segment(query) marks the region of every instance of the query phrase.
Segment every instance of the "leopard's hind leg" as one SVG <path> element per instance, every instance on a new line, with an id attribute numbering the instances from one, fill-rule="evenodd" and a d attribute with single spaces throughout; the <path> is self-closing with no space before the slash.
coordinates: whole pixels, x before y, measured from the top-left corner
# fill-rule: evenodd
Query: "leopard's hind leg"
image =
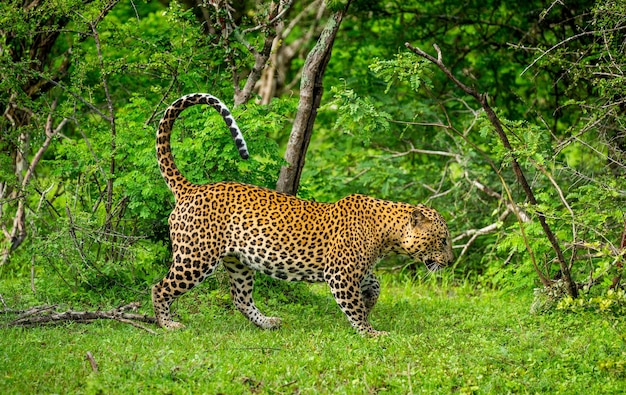
<path id="1" fill-rule="evenodd" d="M 259 311 L 254 302 L 252 296 L 255 271 L 241 263 L 237 257 L 231 256 L 226 256 L 223 260 L 224 266 L 229 277 L 230 283 L 230 290 L 232 301 L 240 312 L 256 325 L 264 329 L 275 329 L 281 326 L 281 319 L 277 317 L 268 317 L 264 315 Z"/>
<path id="2" fill-rule="evenodd" d="M 173 289 L 169 272 L 167 276 L 152 288 L 152 301 L 157 323 L 161 327 L 167 329 L 174 329 L 184 327 L 184 325 L 171 319 L 170 306 L 175 299 L 183 293 L 177 289 Z"/>
<path id="3" fill-rule="evenodd" d="M 199 251 L 188 248 L 174 244 L 173 249 L 174 251 L 173 262 L 166 276 L 152 288 L 152 298 L 153 306 L 158 325 L 167 329 L 172 329 L 184 327 L 181 323 L 172 320 L 170 310 L 170 306 L 174 300 L 194 287 L 214 272 L 219 262 L 219 258 L 215 256 L 210 258 L 207 256 L 202 256 Z"/>

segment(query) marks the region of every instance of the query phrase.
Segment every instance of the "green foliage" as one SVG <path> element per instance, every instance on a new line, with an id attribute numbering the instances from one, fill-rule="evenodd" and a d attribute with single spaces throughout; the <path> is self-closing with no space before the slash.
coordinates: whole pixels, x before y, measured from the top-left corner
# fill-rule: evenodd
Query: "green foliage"
<path id="1" fill-rule="evenodd" d="M 63 117 L 70 119 L 60 138 L 56 138 L 37 167 L 37 175 L 26 192 L 28 206 L 38 208 L 29 218 L 30 244 L 12 253 L 12 264 L 27 272 L 33 256 L 43 281 L 71 299 L 81 299 L 90 292 L 112 295 L 145 289 L 165 272 L 169 257 L 167 218 L 173 204 L 173 198 L 159 172 L 154 148 L 156 123 L 165 105 L 181 95 L 196 91 L 207 91 L 223 99 L 232 96 L 232 87 L 223 76 L 224 57 L 212 45 L 197 23 L 192 11 L 175 4 L 167 8 L 159 3 L 119 3 L 96 25 L 99 45 L 85 21 L 94 13 L 103 3 L 97 2 L 81 8 L 84 19 L 71 19 L 62 40 L 57 41 L 48 61 L 61 62 L 60 52 L 67 55 L 68 75 L 44 96 L 16 102 L 22 106 L 29 107 L 40 124 L 46 119 L 50 101 L 57 98 L 60 104 L 52 118 L 53 126 Z M 234 111 L 244 131 L 252 156 L 247 162 L 239 158 L 225 123 L 211 108 L 194 108 L 184 113 L 174 132 L 174 153 L 182 172 L 195 182 L 230 180 L 274 187 L 281 161 L 276 143 L 270 137 L 280 133 L 294 108 L 294 99 L 280 99 L 267 106 L 250 105 Z M 17 184 L 11 155 L 18 145 L 20 133 L 28 131 L 32 147 L 37 148 L 45 136 L 35 123 L 13 130 L 2 117 L 3 136 L 0 140 L 0 156 L 2 181 Z M 11 25 L 16 34 L 28 38 L 37 21 L 28 18 L 26 25 Z M 19 70 L 20 80 L 0 79 L 8 91 L 17 89 L 30 76 Z M 14 208 L 1 201 L 2 223 L 10 223 Z M 69 10 L 42 8 L 36 10 L 62 19 Z M 8 64 L 0 63 L 2 70 L 10 70 Z M 80 33 L 87 26 L 89 35 Z M 0 96 L 5 104 L 8 96 Z"/>
<path id="2" fill-rule="evenodd" d="M 622 316 L 626 314 L 626 293 L 621 289 L 616 290 L 610 289 L 603 294 L 596 296 L 586 296 L 580 297 L 575 300 L 568 296 L 566 296 L 559 301 L 557 308 L 560 310 L 575 312 L 579 313 L 583 311 L 588 311 L 605 314 L 611 317 Z"/>
<path id="3" fill-rule="evenodd" d="M 620 2 L 577 1 L 544 9 L 544 2 L 472 1 L 465 3 L 439 1 L 425 2 L 353 2 L 336 41 L 324 83 L 326 88 L 303 176 L 302 196 L 331 202 L 355 191 L 391 200 L 431 204 L 449 221 L 457 251 L 464 251 L 453 270 L 486 286 L 531 289 L 538 285 L 535 269 L 552 279 L 560 275 L 553 251 L 536 219 L 539 211 L 547 217 L 578 282 L 607 285 L 616 274 L 616 249 L 622 230 L 625 205 L 623 83 L 623 11 Z M 231 12 L 222 6 L 205 26 L 198 23 L 199 10 L 160 2 L 119 3 L 99 20 L 106 1 L 65 0 L 24 10 L 16 1 L 0 4 L 0 31 L 4 32 L 0 62 L 0 128 L 0 171 L 2 224 L 10 228 L 16 209 L 16 197 L 25 196 L 30 243 L 13 252 L 11 275 L 27 276 L 34 259 L 38 272 L 57 277 L 69 294 L 109 287 L 120 289 L 142 287 L 163 274 L 168 258 L 167 217 L 174 203 L 155 162 L 154 129 L 164 107 L 182 94 L 206 90 L 228 102 L 233 95 L 232 62 L 243 70 L 253 63 L 253 55 L 240 41 L 244 25 L 262 26 L 268 9 L 261 3 L 238 3 L 233 18 L 243 24 L 231 32 L 222 25 Z M 290 92 L 264 107 L 252 103 L 233 109 L 253 155 L 248 161 L 240 160 L 221 118 L 211 108 L 193 108 L 184 113 L 174 129 L 173 150 L 179 168 L 196 183 L 230 180 L 274 187 L 298 97 Z M 506 150 L 476 102 L 456 88 L 444 74 L 404 48 L 405 41 L 432 53 L 433 36 L 442 52 L 442 59 L 458 79 L 487 94 L 505 128 L 514 150 Z M 65 118 L 69 120 L 39 163 L 30 185 L 22 191 L 15 170 L 15 153 L 24 152 L 29 160 L 45 138 L 44 128 L 50 114 L 53 127 Z M 528 206 L 510 167 L 513 156 L 520 162 L 540 203 Z M 288 60 L 279 79 L 295 76 L 311 43 L 300 47 L 301 56 Z M 502 216 L 511 198 L 531 219 L 521 226 L 513 214 Z M 282 45 L 291 45 L 306 37 L 307 27 L 298 23 Z M 260 49 L 265 27 L 245 36 L 252 47 Z M 491 226 L 492 232 L 473 237 L 471 232 Z M 346 5 L 337 0 L 328 5 L 330 12 Z M 51 42 L 49 53 L 36 42 Z M 7 246 L 11 241 L 1 237 L 0 245 Z M 96 20 L 97 42 L 91 23 Z"/>
<path id="4" fill-rule="evenodd" d="M 331 92 L 334 98 L 320 110 L 335 108 L 339 109 L 335 124 L 335 128 L 341 130 L 345 133 L 349 133 L 362 140 L 366 145 L 370 143 L 373 134 L 388 130 L 391 115 L 377 108 L 369 98 L 359 98 L 353 90 L 344 88 L 331 87 Z"/>
<path id="5" fill-rule="evenodd" d="M 160 227 L 165 227 L 166 219 L 173 204 L 172 195 L 163 181 L 156 163 L 155 142 L 153 138 L 155 132 L 154 127 L 145 125 L 145 108 L 150 108 L 150 101 L 144 97 L 135 96 L 131 98 L 128 104 L 119 111 L 118 125 L 119 125 L 117 150 L 119 157 L 127 159 L 121 164 L 120 174 L 115 179 L 115 185 L 124 195 L 128 200 L 128 215 L 143 220 L 147 229 L 142 229 L 142 232 L 147 232 L 156 222 L 160 222 Z"/>
<path id="6" fill-rule="evenodd" d="M 385 94 L 388 94 L 393 84 L 406 82 L 412 90 L 417 91 L 422 88 L 424 82 L 431 88 L 430 79 L 426 77 L 425 73 L 427 61 L 410 52 L 402 52 L 397 54 L 393 60 L 383 60 L 375 58 L 369 67 L 374 73 L 378 77 L 387 83 Z"/>

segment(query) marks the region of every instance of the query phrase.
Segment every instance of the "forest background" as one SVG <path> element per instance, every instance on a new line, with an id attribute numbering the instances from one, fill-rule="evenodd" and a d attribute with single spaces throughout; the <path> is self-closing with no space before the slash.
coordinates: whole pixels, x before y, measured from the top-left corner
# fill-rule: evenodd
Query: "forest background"
<path id="1" fill-rule="evenodd" d="M 154 150 L 156 125 L 168 104 L 184 94 L 206 91 L 222 99 L 232 110 L 248 142 L 252 158 L 242 162 L 220 117 L 210 108 L 190 108 L 177 120 L 172 147 L 180 169 L 196 183 L 233 180 L 286 191 L 307 199 L 330 202 L 354 192 L 385 199 L 434 206 L 447 220 L 454 240 L 456 263 L 429 278 L 452 286 L 464 284 L 474 291 L 496 289 L 514 293 L 535 312 L 585 309 L 611 316 L 613 328 L 626 311 L 622 272 L 626 243 L 626 84 L 626 1 L 326 1 L 241 1 L 13 0 L 0 2 L 0 302 L 6 312 L 40 303 L 59 303 L 101 308 L 137 300 L 145 302 L 144 311 L 149 312 L 149 288 L 165 274 L 171 257 L 167 219 L 175 201 L 159 173 Z M 419 279 L 428 275 L 423 265 L 395 256 L 382 262 L 380 270 Z M 623 338 L 607 369 L 623 380 L 626 370 Z M 225 283 L 210 283 L 209 294 L 221 301 Z M 283 286 L 260 275 L 261 289 Z M 290 162 L 296 177 L 286 184 Z M 493 383 L 509 383 L 496 376 Z"/>
<path id="2" fill-rule="evenodd" d="M 302 117 L 312 115 L 314 129 L 297 149 L 306 159 L 292 189 L 278 188 L 315 201 L 334 201 L 350 193 L 362 193 L 384 199 L 432 205 L 444 215 L 452 232 L 457 260 L 449 270 L 454 277 L 481 287 L 519 289 L 537 293 L 536 308 L 543 309 L 553 301 L 573 302 L 582 293 L 584 301 L 624 307 L 622 269 L 624 256 L 626 183 L 625 85 L 626 5 L 623 1 L 527 1 L 432 1 L 275 2 L 58 0 L 48 1 L 4 1 L 0 7 L 0 226 L 0 278 L 24 283 L 45 299 L 86 302 L 96 295 L 113 300 L 144 298 L 148 289 L 164 274 L 170 255 L 167 220 L 174 199 L 159 174 L 154 151 L 154 130 L 166 106 L 185 93 L 208 92 L 224 100 L 232 109 L 247 138 L 252 158 L 241 162 L 220 117 L 204 107 L 189 109 L 176 124 L 173 149 L 180 169 L 196 183 L 230 180 L 276 188 Z M 312 84 L 306 67 L 324 44 L 333 49 L 312 75 L 324 78 Z M 395 256 L 382 264 L 389 270 L 424 271 L 421 266 Z M 307 104 L 300 93 L 312 86 L 316 102 Z"/>

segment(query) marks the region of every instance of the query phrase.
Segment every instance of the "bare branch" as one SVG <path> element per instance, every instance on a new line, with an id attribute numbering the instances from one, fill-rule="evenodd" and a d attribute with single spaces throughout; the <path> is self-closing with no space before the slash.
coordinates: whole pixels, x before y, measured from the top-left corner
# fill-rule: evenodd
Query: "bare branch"
<path id="1" fill-rule="evenodd" d="M 272 43 L 272 48 L 266 65 L 259 80 L 255 86 L 260 97 L 260 104 L 268 105 L 276 94 L 278 86 L 287 91 L 291 90 L 300 79 L 301 75 L 301 70 L 295 73 L 291 82 L 287 83 L 285 80 L 287 73 L 286 69 L 292 60 L 302 51 L 307 48 L 310 41 L 314 34 L 318 29 L 319 22 L 323 15 L 325 7 L 324 2 L 320 0 L 317 0 L 312 2 L 294 17 L 290 20 L 288 25 L 285 27 L 285 21 L 280 21 L 274 24 L 276 34 Z M 315 10 L 315 18 L 303 34 L 287 43 L 286 39 L 297 24 L 302 29 L 305 25 L 301 22 L 304 17 L 312 13 Z"/>
<path id="2" fill-rule="evenodd" d="M 450 157 L 455 158 L 457 162 L 461 162 L 460 158 L 458 154 L 445 151 L 426 150 L 420 149 L 415 148 L 412 142 L 407 142 L 411 147 L 408 151 L 398 152 L 390 151 L 394 153 L 387 158 L 396 158 L 401 157 L 412 154 L 419 154 L 441 156 Z"/>
<path id="3" fill-rule="evenodd" d="M 149 118 L 144 122 L 144 125 L 148 126 L 154 119 L 154 118 L 159 111 L 159 110 L 173 88 L 177 80 L 176 76 L 174 76 L 168 87 L 163 94 L 162 94 L 158 104 L 155 107 Z"/>
<path id="4" fill-rule="evenodd" d="M 17 209 L 13 219 L 13 226 L 9 233 L 3 223 L 3 232 L 11 244 L 4 248 L 0 254 L 0 267 L 7 262 L 11 251 L 15 250 L 25 240 L 26 236 L 25 196 L 20 196 L 17 200 Z M 46 123 L 44 127 L 44 131 L 46 138 L 30 162 L 21 182 L 21 189 L 25 190 L 34 174 L 35 169 L 52 142 L 54 138 L 62 129 L 69 120 L 65 117 L 53 130 L 52 125 L 52 115 L 55 111 L 58 104 L 58 96 L 52 103 Z"/>
<path id="5" fill-rule="evenodd" d="M 552 2 L 552 3 L 549 7 L 540 14 L 540 17 L 538 22 L 541 23 L 550 12 L 557 4 L 563 6 L 563 2 L 560 0 L 556 0 Z"/>
<path id="6" fill-rule="evenodd" d="M 508 199 L 504 197 L 499 193 L 495 191 L 483 184 L 479 181 L 470 179 L 468 173 L 465 173 L 465 177 L 470 184 L 475 187 L 482 192 L 502 202 L 506 206 L 507 210 L 513 212 L 517 212 L 518 216 L 522 222 L 530 222 L 530 216 L 518 206 L 513 203 Z"/>
<path id="7" fill-rule="evenodd" d="M 236 69 L 234 60 L 231 56 L 229 60 L 231 65 L 233 75 L 234 91 L 234 106 L 246 103 L 252 97 L 253 89 L 260 78 L 269 58 L 277 36 L 276 25 L 280 23 L 281 19 L 291 7 L 292 1 L 285 3 L 281 1 L 277 6 L 273 1 L 270 6 L 271 9 L 268 16 L 269 20 L 265 25 L 261 25 L 251 29 L 247 29 L 240 33 L 235 32 L 235 36 L 241 43 L 245 45 L 254 57 L 255 61 L 253 66 L 249 73 L 243 88 L 239 87 L 239 76 Z M 263 27 L 266 28 L 273 25 L 274 29 L 268 29 L 263 39 L 264 40 L 262 49 L 258 51 L 250 44 L 246 41 L 245 36 L 248 32 L 257 30 Z M 231 24 L 235 26 L 231 16 Z"/>
<path id="8" fill-rule="evenodd" d="M 479 229 L 470 229 L 456 236 L 452 241 L 455 242 L 460 240 L 466 237 L 471 237 L 463 246 L 463 250 L 459 254 L 457 258 L 457 262 L 460 261 L 461 257 L 465 254 L 470 247 L 478 237 L 484 235 L 489 234 L 494 232 L 501 227 L 502 223 L 511 212 L 508 208 L 498 217 L 498 220 L 494 223 Z"/>
<path id="9" fill-rule="evenodd" d="M 528 70 L 535 65 L 538 61 L 551 52 L 557 48 L 569 42 L 585 36 L 594 35 L 598 33 L 595 31 L 587 31 L 571 36 L 564 40 L 552 46 L 552 47 L 545 51 L 525 68 L 520 74 L 521 77 L 524 73 Z M 626 26 L 621 26 L 616 28 L 603 30 L 603 32 L 612 32 L 621 30 L 626 29 Z"/>
<path id="10" fill-rule="evenodd" d="M 517 180 L 521 186 L 530 204 L 534 206 L 538 203 L 522 169 L 517 160 L 517 157 L 499 118 L 488 102 L 488 97 L 486 93 L 479 93 L 474 89 L 466 85 L 456 78 L 443 62 L 440 49 L 435 43 L 434 47 L 439 57 L 435 58 L 419 48 L 415 48 L 409 43 L 405 43 L 405 46 L 418 55 L 432 62 L 452 81 L 461 89 L 469 95 L 475 98 L 481 105 L 504 147 L 511 154 L 511 164 Z M 569 294 L 575 298 L 578 294 L 577 288 L 571 277 L 570 269 L 564 257 L 560 246 L 555 236 L 547 222 L 545 216 L 541 211 L 537 210 L 536 213 L 543 230 L 555 253 Z M 533 260 L 538 274 L 545 285 L 546 281 Z M 526 247 L 529 248 L 528 242 Z"/>
<path id="11" fill-rule="evenodd" d="M 88 351 L 86 354 L 86 359 L 89 361 L 92 368 L 92 371 L 97 373 L 98 371 L 98 366 L 91 352 Z"/>
<path id="12" fill-rule="evenodd" d="M 391 120 L 388 122 L 393 123 L 407 125 L 419 126 L 428 127 L 437 127 L 445 129 L 451 129 L 451 126 L 436 122 L 423 122 L 405 121 L 395 120 Z"/>
<path id="13" fill-rule="evenodd" d="M 293 0 L 290 0 L 283 5 L 283 1 L 281 4 L 282 10 L 279 10 L 278 14 L 274 17 L 270 19 L 267 23 L 261 24 L 255 27 L 243 30 L 241 34 L 243 35 L 274 25 L 280 21 L 283 17 L 289 10 L 293 4 Z"/>

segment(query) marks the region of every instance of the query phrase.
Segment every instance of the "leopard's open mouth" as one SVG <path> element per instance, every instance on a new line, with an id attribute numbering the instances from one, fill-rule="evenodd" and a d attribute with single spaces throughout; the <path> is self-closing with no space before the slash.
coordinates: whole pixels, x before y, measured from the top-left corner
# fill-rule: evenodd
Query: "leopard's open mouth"
<path id="1" fill-rule="evenodd" d="M 426 259 L 425 264 L 427 268 L 430 272 L 434 272 L 439 270 L 443 268 L 443 266 L 442 266 L 435 261 L 433 260 L 427 260 Z"/>

